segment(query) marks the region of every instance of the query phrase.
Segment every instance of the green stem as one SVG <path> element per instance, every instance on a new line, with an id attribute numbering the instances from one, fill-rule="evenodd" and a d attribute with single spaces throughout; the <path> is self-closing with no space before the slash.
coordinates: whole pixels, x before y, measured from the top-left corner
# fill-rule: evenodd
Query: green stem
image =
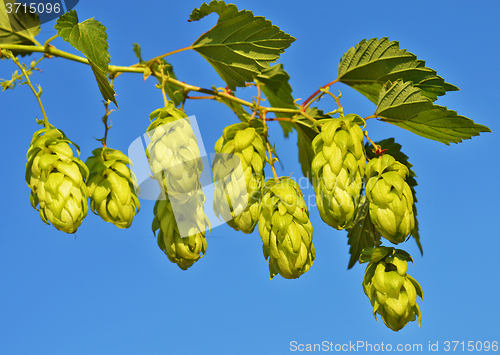
<path id="1" fill-rule="evenodd" d="M 6 51 L 7 54 L 21 70 L 26 80 L 26 82 L 29 86 L 33 92 L 36 97 L 42 112 L 44 119 L 44 127 L 46 128 L 50 128 L 50 125 L 42 102 L 40 97 L 41 95 L 41 87 L 38 92 L 35 89 L 30 80 L 29 75 L 26 70 L 24 66 L 19 61 L 17 57 L 13 55 L 10 51 Z"/>
<path id="2" fill-rule="evenodd" d="M 267 134 L 266 135 L 264 138 L 265 138 L 267 150 L 269 155 L 269 162 L 271 166 L 273 174 L 275 180 L 278 180 L 278 176 L 275 169 L 273 160 L 271 147 L 269 142 Z M 267 120 L 265 116 L 266 116 L 266 114 L 265 110 L 262 114 L 262 118 L 264 126 L 267 128 L 266 120 Z"/>
<path id="3" fill-rule="evenodd" d="M 165 108 L 167 106 L 168 102 L 167 96 L 165 90 L 165 83 L 167 82 L 164 80 L 168 78 L 164 75 L 164 70 L 163 66 L 160 67 L 161 73 L 161 90 L 164 101 Z"/>
<path id="4" fill-rule="evenodd" d="M 45 47 L 40 45 L 40 46 L 25 45 L 7 44 L 0 44 L 1 49 L 14 50 L 21 52 L 27 52 L 43 53 L 49 56 L 59 57 L 77 62 L 84 64 L 90 64 L 87 58 L 72 54 L 58 49 L 52 46 Z M 108 73 L 113 74 L 120 72 L 144 73 L 146 67 L 122 66 L 108 65 Z"/>
<path id="5" fill-rule="evenodd" d="M 239 98 L 226 92 L 202 88 L 182 82 L 171 77 L 167 77 L 165 80 L 187 91 L 193 91 L 203 93 L 212 96 L 228 99 L 250 108 L 265 112 L 298 114 L 302 115 L 312 122 L 315 122 L 316 120 L 299 109 L 294 109 L 258 106 L 253 103 Z M 3 44 L 0 46 L 2 49 L 15 50 L 21 52 L 30 52 L 43 53 L 47 56 L 54 56 L 89 65 L 89 62 L 87 58 L 69 53 L 58 49 L 50 45 L 42 46 L 7 44 Z M 157 60 L 172 54 L 191 49 L 191 47 L 186 47 L 165 54 L 161 56 L 148 60 L 146 64 L 135 64 L 131 66 L 126 66 L 108 65 L 108 72 L 111 78 L 116 78 L 118 74 L 127 72 L 132 73 L 144 73 L 147 67 L 147 63 L 151 63 Z M 154 76 L 161 77 L 161 73 L 156 71 Z M 56 36 L 45 42 L 47 44 Z"/>
<path id="6" fill-rule="evenodd" d="M 190 45 L 189 47 L 186 47 L 175 50 L 151 59 L 147 61 L 145 65 L 147 66 L 151 66 L 156 61 L 171 55 L 174 54 L 184 51 L 192 49 Z"/>
<path id="7" fill-rule="evenodd" d="M 316 121 L 316 119 L 314 119 L 314 118 L 303 111 L 300 111 L 300 114 L 307 118 L 307 119 L 313 123 L 317 122 Z"/>
<path id="8" fill-rule="evenodd" d="M 60 37 L 57 34 L 53 36 L 44 42 L 44 48 L 48 47 L 49 43 L 58 37 Z"/>
<path id="9" fill-rule="evenodd" d="M 111 125 L 108 125 L 108 118 L 111 112 L 113 112 L 113 110 L 109 110 L 109 105 L 110 101 L 109 100 L 105 102 L 104 103 L 106 112 L 102 119 L 103 122 L 105 126 L 105 132 L 103 140 L 102 138 L 102 143 L 103 147 L 107 147 L 107 138 L 108 132 L 111 127 Z"/>

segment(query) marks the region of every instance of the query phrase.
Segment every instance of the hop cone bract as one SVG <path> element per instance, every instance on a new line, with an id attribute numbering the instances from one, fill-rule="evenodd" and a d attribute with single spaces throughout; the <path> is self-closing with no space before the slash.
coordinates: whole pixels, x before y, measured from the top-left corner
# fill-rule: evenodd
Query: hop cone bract
<path id="1" fill-rule="evenodd" d="M 423 294 L 422 289 L 418 282 L 406 273 L 408 266 L 406 261 L 412 261 L 411 257 L 404 251 L 391 248 L 380 247 L 374 249 L 391 249 L 386 256 L 378 260 L 372 261 L 368 264 L 363 281 L 363 288 L 366 295 L 368 296 L 373 307 L 373 313 L 376 319 L 376 313 L 380 314 L 386 326 L 395 331 L 399 331 L 408 323 L 418 318 L 420 327 L 421 321 L 421 313 L 418 305 L 416 302 L 417 295 L 423 299 Z"/>
<path id="2" fill-rule="evenodd" d="M 27 154 L 26 175 L 26 181 L 31 190 L 30 200 L 33 207 L 39 211 L 41 219 L 46 223 L 50 223 L 56 228 L 67 233 L 75 233 L 87 214 L 88 210 L 87 200 L 88 192 L 85 182 L 89 175 L 88 167 L 78 158 L 73 156 L 73 152 L 69 144 L 70 143 L 76 146 L 79 153 L 79 148 L 67 138 L 63 132 L 52 126 L 35 132 Z"/>
<path id="3" fill-rule="evenodd" d="M 234 124 L 225 128 L 222 135 L 215 145 L 215 150 L 218 154 L 213 163 L 213 179 L 215 184 L 213 208 L 216 215 L 222 217 L 234 230 L 240 230 L 245 233 L 252 233 L 257 223 L 260 212 L 261 190 L 264 184 L 264 170 L 266 155 L 265 145 L 262 136 L 264 128 L 260 120 L 252 120 L 251 125 L 245 122 Z"/>
<path id="4" fill-rule="evenodd" d="M 93 212 L 99 215 L 105 222 L 110 222 L 120 228 L 127 228 L 131 226 L 134 217 L 140 208 L 140 203 L 135 192 L 138 188 L 135 176 L 130 170 L 127 164 L 131 165 L 129 158 L 119 150 L 104 147 L 93 150 L 93 155 L 87 159 L 86 164 L 90 171 L 90 176 L 87 184 L 91 201 L 90 206 Z"/>
<path id="5" fill-rule="evenodd" d="M 195 197 L 187 204 L 175 205 L 175 213 L 168 195 L 163 199 L 158 199 L 155 204 L 154 209 L 153 232 L 159 231 L 157 236 L 158 246 L 167 256 L 170 261 L 177 264 L 181 269 L 186 270 L 190 267 L 197 261 L 205 255 L 207 246 L 205 235 L 205 230 L 209 223 L 205 215 L 203 208 L 205 197 L 201 190 L 198 190 Z M 179 229 L 179 224 L 188 224 L 185 227 L 189 229 L 188 236 L 181 236 Z M 195 198 L 201 201 L 195 202 Z"/>
<path id="6" fill-rule="evenodd" d="M 357 116 L 350 114 L 342 118 L 325 120 L 320 133 L 313 140 L 312 145 L 315 155 L 312 162 L 312 171 L 317 205 L 320 215 L 324 222 L 333 227 L 340 230 L 348 227 L 355 217 L 355 212 L 359 204 L 366 160 L 363 142 L 363 133 L 359 125 L 354 122 Z"/>
<path id="7" fill-rule="evenodd" d="M 313 228 L 309 218 L 308 211 L 299 186 L 294 180 L 285 177 L 278 180 L 274 179 L 268 180 L 264 187 L 261 214 L 259 220 L 259 232 L 262 239 L 264 256 L 268 260 L 271 280 L 278 273 L 285 278 L 290 279 L 297 278 L 309 270 L 315 260 L 315 250 L 312 241 Z"/>
<path id="8" fill-rule="evenodd" d="M 413 209 L 413 196 L 410 188 L 405 180 L 409 173 L 408 168 L 404 165 L 395 160 L 392 156 L 386 154 L 372 160 L 367 164 L 366 171 L 367 182 L 365 189 L 366 196 L 370 202 L 369 209 L 371 220 L 383 236 L 390 241 L 395 244 L 405 241 L 413 229 L 415 224 L 415 219 Z"/>

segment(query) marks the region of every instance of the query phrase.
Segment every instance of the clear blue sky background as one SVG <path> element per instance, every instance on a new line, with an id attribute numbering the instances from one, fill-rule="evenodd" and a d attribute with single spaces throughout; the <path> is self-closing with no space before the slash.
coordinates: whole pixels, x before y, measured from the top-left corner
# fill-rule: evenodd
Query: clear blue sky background
<path id="1" fill-rule="evenodd" d="M 439 99 L 438 103 L 491 128 L 493 132 L 450 146 L 421 138 L 394 126 L 370 120 L 367 129 L 375 140 L 393 137 L 402 144 L 418 177 L 418 213 L 424 254 L 422 258 L 413 239 L 399 246 L 415 258 L 408 272 L 422 284 L 425 300 L 418 300 L 423 316 L 421 329 L 415 321 L 396 334 L 372 317 L 371 306 L 361 287 L 364 265 L 347 270 L 349 256 L 346 234 L 325 226 L 314 207 L 310 211 L 317 257 L 312 269 L 297 280 L 286 280 L 278 276 L 271 281 L 257 230 L 251 236 L 237 233 L 227 226 L 216 227 L 208 237 L 208 254 L 188 271 L 179 270 L 159 249 L 151 230 L 153 201 L 141 201 L 142 209 L 129 230 L 121 230 L 90 213 L 75 235 L 67 235 L 43 224 L 29 202 L 29 190 L 24 180 L 26 155 L 32 135 L 39 128 L 34 119 L 42 114 L 27 85 L 0 93 L 1 120 L 0 159 L 1 212 L 0 265 L 0 354 L 290 354 L 290 342 L 343 344 L 360 341 L 376 344 L 421 344 L 438 343 L 442 353 L 445 341 L 500 341 L 498 326 L 500 316 L 498 262 L 499 239 L 498 226 L 498 142 L 499 52 L 498 45 L 500 6 L 494 0 L 462 5 L 454 1 L 384 2 L 352 1 L 235 1 L 236 5 L 267 18 L 298 39 L 279 60 L 290 75 L 295 97 L 305 99 L 320 86 L 336 78 L 339 57 L 362 39 L 387 36 L 422 59 L 448 81 L 462 89 Z M 197 1 L 81 1 L 76 8 L 81 22 L 93 16 L 107 27 L 112 65 L 130 65 L 137 62 L 131 44 L 141 43 L 144 59 L 189 45 L 217 22 L 216 14 L 195 23 L 186 22 L 192 10 L 202 4 Z M 81 146 L 84 161 L 99 144 L 94 138 L 103 136 L 101 96 L 88 66 L 61 59 L 43 60 L 42 71 L 31 78 L 44 89 L 42 98 L 51 122 Z M 114 81 L 120 108 L 110 116 L 113 123 L 107 145 L 124 151 L 149 126 L 148 114 L 163 104 L 160 91 L 154 88 L 154 78 L 144 82 L 141 75 L 125 74 Z M 196 115 L 207 151 L 211 152 L 224 127 L 238 120 L 223 104 L 206 100 L 187 101 L 187 114 Z M 169 58 L 181 80 L 204 87 L 224 85 L 211 66 L 198 54 L 190 50 Z M 285 168 L 279 174 L 300 177 L 295 134 L 285 141 L 278 125 L 271 125 L 271 135 Z M 361 95 L 340 83 L 331 90 L 342 90 L 345 112 L 370 116 L 376 107 Z M 0 78 L 8 78 L 16 68 L 10 60 L 0 62 Z M 42 42 L 55 34 L 54 22 L 44 24 L 38 40 Z M 52 43 L 57 47 L 77 53 L 60 39 Z M 326 98 L 319 107 L 330 109 L 334 104 Z M 248 98 L 256 93 L 247 88 L 241 95 Z M 304 196 L 312 196 L 314 190 L 305 188 Z"/>

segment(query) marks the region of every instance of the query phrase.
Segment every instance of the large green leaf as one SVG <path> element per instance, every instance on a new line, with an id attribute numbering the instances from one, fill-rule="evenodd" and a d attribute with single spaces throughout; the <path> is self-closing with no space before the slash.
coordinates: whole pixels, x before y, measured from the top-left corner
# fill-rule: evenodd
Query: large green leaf
<path id="1" fill-rule="evenodd" d="M 217 24 L 211 29 L 200 37 L 192 44 L 191 48 L 198 52 L 211 64 L 226 83 L 229 89 L 234 90 L 238 87 L 244 87 L 246 82 L 250 82 L 280 56 L 291 44 L 295 39 L 281 30 L 263 17 L 253 15 L 252 11 L 244 10 L 239 11 L 234 4 L 227 4 L 223 1 L 214 0 L 208 4 L 204 3 L 200 8 L 193 11 L 190 17 L 190 21 L 196 21 L 212 13 L 217 13 L 219 17 Z"/>
<path id="2" fill-rule="evenodd" d="M 70 10 L 61 16 L 57 21 L 54 27 L 57 31 L 58 35 L 75 48 L 80 51 L 102 71 L 106 73 L 110 58 L 108 51 L 106 28 L 98 21 L 92 18 L 88 19 L 81 23 L 78 23 L 78 17 L 75 10 Z"/>
<path id="3" fill-rule="evenodd" d="M 380 235 L 376 230 L 370 218 L 369 211 L 369 202 L 364 195 L 361 200 L 354 220 L 348 231 L 348 243 L 350 246 L 349 252 L 351 256 L 348 265 L 348 269 L 352 268 L 359 259 L 360 256 L 363 249 L 380 245 Z"/>
<path id="4" fill-rule="evenodd" d="M 179 106 L 182 102 L 184 98 L 183 94 L 179 90 L 182 88 L 172 83 L 166 81 L 164 88 L 166 95 L 174 102 L 175 106 Z M 164 73 L 173 79 L 177 79 L 173 69 L 173 66 L 164 59 L 159 60 L 164 66 Z M 142 60 L 141 52 L 141 48 L 139 44 L 135 43 L 133 45 L 133 49 L 140 63 L 143 64 L 146 62 Z M 153 63 L 152 68 L 153 72 L 159 71 L 159 63 Z M 157 77 L 158 81 L 161 82 L 161 77 Z"/>
<path id="5" fill-rule="evenodd" d="M 296 108 L 292 94 L 292 89 L 288 81 L 290 78 L 287 72 L 283 68 L 283 64 L 277 64 L 265 70 L 255 78 L 256 82 L 262 83 L 261 89 L 272 107 L 296 109 Z M 293 130 L 293 123 L 286 121 L 279 121 L 284 133 L 285 137 L 288 137 Z M 290 118 L 295 114 L 289 113 L 275 113 L 275 117 L 286 117 Z"/>
<path id="6" fill-rule="evenodd" d="M 94 74 L 99 88 L 103 97 L 106 101 L 110 100 L 118 106 L 116 101 L 114 89 L 111 86 L 106 75 L 107 70 L 110 59 L 108 51 L 106 28 L 99 22 L 93 19 L 88 19 L 81 23 L 78 23 L 78 17 L 75 10 L 71 10 L 59 17 L 54 27 L 61 38 L 83 53 L 87 58 Z"/>
<path id="7" fill-rule="evenodd" d="M 395 142 L 394 138 L 389 138 L 374 143 L 378 144 L 383 149 L 387 149 L 387 153 L 394 157 L 397 161 L 401 163 L 407 167 L 409 171 L 409 175 L 406 181 L 410 187 L 413 197 L 414 202 L 413 206 L 413 210 L 415 218 L 415 225 L 412 231 L 412 235 L 416 242 L 422 255 L 423 255 L 423 249 L 420 241 L 419 228 L 417 214 L 417 208 L 416 206 L 417 200 L 415 187 L 418 185 L 416 179 L 417 175 L 415 173 L 412 168 L 413 165 L 408 161 L 408 156 L 404 154 L 401 150 L 402 146 Z M 365 148 L 367 157 L 371 159 L 376 157 L 376 155 L 372 148 L 370 143 L 366 143 Z"/>
<path id="8" fill-rule="evenodd" d="M 399 48 L 399 43 L 395 41 L 390 41 L 386 38 L 379 39 L 373 38 L 369 40 L 363 40 L 353 48 L 349 49 L 341 59 L 338 71 L 338 80 L 352 87 L 376 104 L 379 92 L 382 87 L 388 80 L 393 81 L 400 79 L 411 82 L 422 90 L 423 95 L 433 100 L 449 91 L 460 90 L 455 86 L 445 82 L 443 78 L 437 75 L 435 70 L 425 67 L 425 61 L 417 59 L 416 55 Z"/>
<path id="9" fill-rule="evenodd" d="M 477 136 L 482 132 L 491 132 L 488 127 L 474 123 L 471 119 L 457 114 L 456 111 L 448 110 L 446 107 L 435 105 L 426 97 L 422 95 L 421 89 L 416 87 L 410 82 L 405 82 L 398 80 L 391 84 L 390 82 L 382 88 L 379 98 L 375 114 L 383 121 L 399 126 L 423 137 L 435 140 L 443 143 L 449 145 L 449 143 L 460 143 L 464 139 L 469 139 L 473 136 Z"/>
<path id="10" fill-rule="evenodd" d="M 7 3 L 12 5 L 17 2 L 14 0 L 4 0 L 2 3 L 0 0 L 0 44 L 34 45 L 39 43 L 35 39 L 36 35 L 40 32 L 40 22 L 38 14 L 25 13 L 24 11 L 12 12 L 8 14 L 6 9 Z M 21 55 L 31 54 L 28 52 L 19 52 L 13 51 L 13 55 L 23 54 Z"/>

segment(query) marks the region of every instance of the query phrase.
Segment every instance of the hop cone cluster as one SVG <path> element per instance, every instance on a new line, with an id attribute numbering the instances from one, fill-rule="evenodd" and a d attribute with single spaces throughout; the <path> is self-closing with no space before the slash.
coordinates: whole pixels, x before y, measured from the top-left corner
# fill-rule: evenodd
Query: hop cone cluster
<path id="1" fill-rule="evenodd" d="M 245 122 L 234 124 L 225 128 L 222 137 L 216 142 L 215 150 L 218 154 L 213 165 L 213 173 L 215 186 L 213 208 L 216 215 L 221 216 L 233 229 L 247 233 L 252 233 L 258 221 L 260 210 L 261 190 L 264 184 L 264 169 L 266 153 L 263 137 L 264 127 L 260 120 L 252 120 L 250 124 Z"/>
<path id="2" fill-rule="evenodd" d="M 371 220 L 382 235 L 392 243 L 397 244 L 405 241 L 413 229 L 415 224 L 415 219 L 413 209 L 413 196 L 410 188 L 405 180 L 408 176 L 409 172 L 407 167 L 395 160 L 392 156 L 386 154 L 377 158 L 371 159 L 366 168 L 366 173 L 367 181 L 365 189 L 366 196 L 370 202 L 369 209 Z"/>
<path id="3" fill-rule="evenodd" d="M 177 263 L 180 268 L 185 270 L 191 266 L 205 254 L 206 248 L 205 230 L 210 225 L 204 211 L 205 196 L 202 189 L 201 178 L 203 167 L 197 140 L 186 114 L 175 108 L 174 103 L 169 101 L 166 107 L 154 111 L 149 117 L 152 121 L 146 132 L 151 139 L 146 151 L 152 172 L 159 183 L 162 191 L 155 205 L 154 211 L 153 232 L 160 230 L 158 237 L 158 244 L 172 262 Z"/>
<path id="4" fill-rule="evenodd" d="M 203 257 L 206 252 L 207 246 L 205 235 L 206 226 L 209 222 L 205 215 L 203 208 L 205 196 L 200 189 L 196 194 L 196 198 L 201 199 L 200 203 L 194 204 L 183 204 L 175 206 L 175 213 L 168 195 L 163 199 L 158 199 L 155 204 L 154 208 L 153 233 L 159 230 L 157 238 L 158 245 L 172 263 L 176 263 L 181 269 L 186 270 Z M 179 225 L 184 223 L 183 227 L 188 229 L 187 236 L 181 236 Z M 195 211 L 192 207 L 198 208 Z"/>
<path id="5" fill-rule="evenodd" d="M 87 214 L 88 210 L 87 200 L 88 196 L 88 191 L 85 183 L 89 175 L 88 167 L 78 158 L 74 156 L 69 143 L 74 144 L 67 138 L 63 132 L 51 126 L 35 132 L 27 154 L 26 181 L 31 190 L 30 200 L 33 207 L 39 211 L 41 219 L 46 223 L 50 223 L 56 228 L 67 233 L 75 233 Z"/>
<path id="6" fill-rule="evenodd" d="M 104 147 L 93 150 L 93 155 L 87 159 L 86 164 L 90 171 L 90 176 L 87 184 L 91 202 L 90 205 L 93 212 L 101 217 L 104 221 L 112 223 L 120 228 L 127 228 L 131 226 L 134 217 L 140 208 L 140 204 L 135 192 L 135 188 L 137 184 L 135 176 L 130 170 L 127 164 L 131 165 L 129 158 L 119 150 Z"/>
<path id="7" fill-rule="evenodd" d="M 366 161 L 363 139 L 363 133 L 359 125 L 355 123 L 356 115 L 349 114 L 342 118 L 325 120 L 320 133 L 313 140 L 312 145 L 315 155 L 312 162 L 312 171 L 317 205 L 320 215 L 324 222 L 333 227 L 340 230 L 348 227 L 355 217 L 355 212 L 358 206 L 360 198 Z"/>
<path id="8" fill-rule="evenodd" d="M 423 299 L 423 294 L 422 289 L 418 282 L 406 273 L 408 266 L 407 262 L 412 260 L 410 256 L 402 250 L 392 248 L 381 247 L 373 249 L 371 260 L 367 267 L 363 281 L 363 288 L 366 295 L 368 296 L 373 307 L 373 313 L 376 319 L 376 313 L 380 314 L 386 326 L 395 331 L 399 331 L 408 323 L 418 318 L 420 327 L 421 321 L 421 313 L 418 305 L 416 302 L 417 295 Z"/>
<path id="9" fill-rule="evenodd" d="M 312 241 L 313 228 L 309 218 L 308 211 L 299 186 L 296 182 L 288 178 L 269 179 L 264 186 L 262 204 L 262 210 L 259 219 L 259 232 L 262 239 L 264 256 L 268 260 L 271 280 L 277 273 L 288 279 L 297 278 L 309 270 L 315 260 L 315 250 Z"/>

